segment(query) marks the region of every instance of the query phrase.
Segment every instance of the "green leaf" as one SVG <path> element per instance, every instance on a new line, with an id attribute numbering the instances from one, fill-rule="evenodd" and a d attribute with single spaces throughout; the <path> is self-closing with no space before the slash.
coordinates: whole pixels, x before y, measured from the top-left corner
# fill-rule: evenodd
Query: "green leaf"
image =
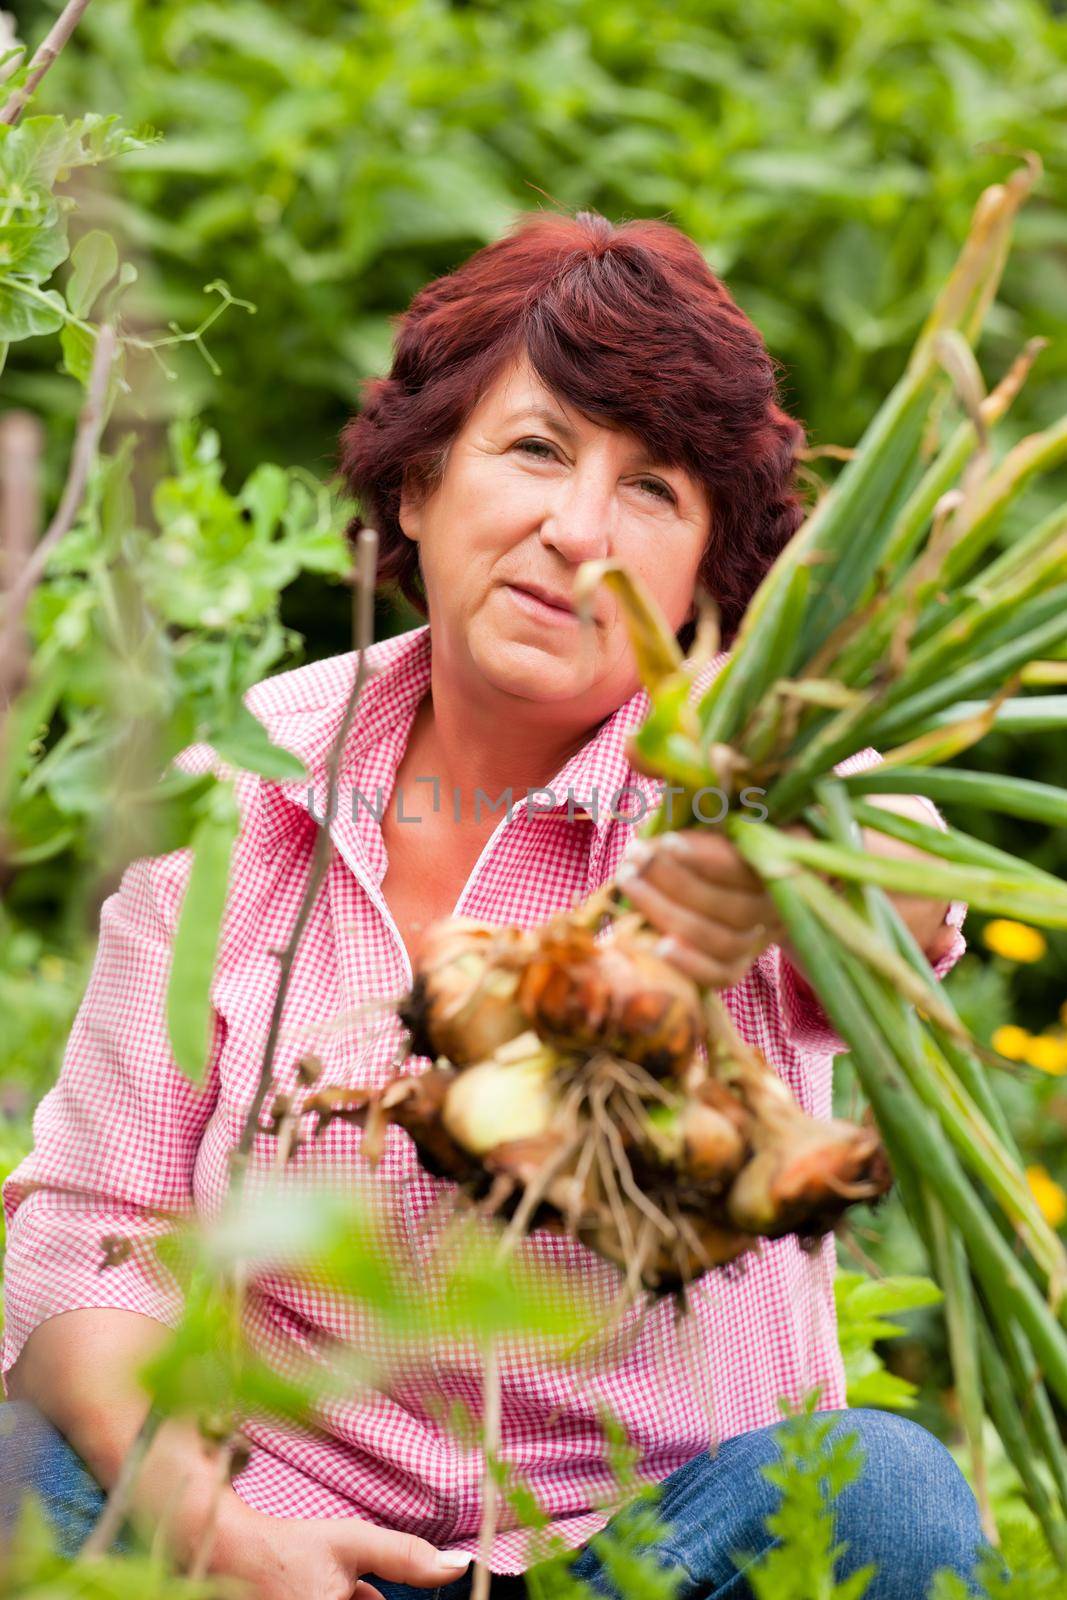
<path id="1" fill-rule="evenodd" d="M 930 768 L 882 763 L 877 769 L 841 776 L 840 781 L 850 793 L 922 793 L 932 800 L 969 805 L 1044 822 L 1054 827 L 1067 827 L 1067 791 L 1054 785 L 1014 776 L 955 768 Z M 1064 713 L 1067 717 L 1067 701 L 1065 697 Z"/>
<path id="2" fill-rule="evenodd" d="M 11 342 L 57 331 L 66 319 L 66 308 L 60 295 L 56 291 L 42 290 L 29 283 L 22 284 L 13 277 L 0 278 L 0 340 Z"/>
<path id="3" fill-rule="evenodd" d="M 887 1410 L 907 1410 L 915 1408 L 915 1398 L 919 1391 L 917 1385 L 883 1368 L 865 1376 L 849 1376 L 847 1387 L 847 1402 L 851 1408 L 866 1407 Z"/>
<path id="4" fill-rule="evenodd" d="M 66 290 L 67 302 L 73 314 L 80 318 L 87 318 L 98 296 L 114 276 L 118 268 L 118 251 L 111 235 L 101 230 L 92 230 L 84 235 L 75 246 L 71 255 L 71 273 Z"/>
<path id="5" fill-rule="evenodd" d="M 88 385 L 96 342 L 96 334 L 86 330 L 73 323 L 64 323 L 60 336 L 60 343 L 65 369 L 84 386 Z"/>
<path id="6" fill-rule="evenodd" d="M 66 219 L 61 217 L 54 205 L 32 222 L 10 222 L 0 227 L 0 268 L 40 282 L 44 282 L 67 257 L 68 249 Z"/>
<path id="7" fill-rule="evenodd" d="M 195 1081 L 202 1079 L 211 1043 L 213 1022 L 210 990 L 227 894 L 231 851 L 239 829 L 240 815 L 231 785 L 221 783 L 211 794 L 208 808 L 192 839 L 194 858 L 174 938 L 172 964 L 166 999 L 167 1024 L 175 1061 Z"/>
<path id="8" fill-rule="evenodd" d="M 870 1278 L 863 1274 L 839 1273 L 835 1290 L 847 1306 L 847 1316 L 880 1316 L 896 1314 L 938 1303 L 942 1297 L 942 1291 L 932 1279 L 917 1275 L 898 1274 L 881 1279 Z"/>
<path id="9" fill-rule="evenodd" d="M 289 478 L 284 469 L 271 463 L 263 463 L 253 472 L 244 485 L 238 498 L 238 504 L 252 514 L 257 539 L 269 539 L 283 516 L 289 496 Z"/>
<path id="10" fill-rule="evenodd" d="M 111 321 L 118 305 L 127 290 L 138 278 L 137 268 L 130 261 L 123 261 L 119 269 L 118 278 L 108 291 L 98 313 L 101 321 Z"/>
<path id="11" fill-rule="evenodd" d="M 210 742 L 223 759 L 245 770 L 253 771 L 266 778 L 280 781 L 302 778 L 305 774 L 304 765 L 296 756 L 272 743 L 261 722 L 242 704 L 237 707 L 232 722 Z"/>

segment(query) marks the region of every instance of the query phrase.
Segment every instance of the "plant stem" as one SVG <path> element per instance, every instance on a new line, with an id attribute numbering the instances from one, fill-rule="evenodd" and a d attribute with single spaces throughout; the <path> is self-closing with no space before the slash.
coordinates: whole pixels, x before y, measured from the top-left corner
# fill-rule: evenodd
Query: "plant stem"
<path id="1" fill-rule="evenodd" d="M 47 530 L 13 580 L 5 598 L 3 621 L 0 625 L 0 702 L 9 703 L 17 688 L 17 664 L 13 657 L 23 614 L 32 592 L 43 574 L 51 554 L 69 530 L 79 510 L 105 418 L 104 413 L 108 386 L 116 345 L 115 329 L 105 323 L 99 329 L 90 375 L 86 402 L 80 417 L 67 477 L 58 507 Z"/>
<path id="2" fill-rule="evenodd" d="M 498 1498 L 494 1466 L 500 1443 L 501 1411 L 501 1397 L 499 1357 L 495 1340 L 490 1337 L 483 1346 L 483 1416 L 482 1423 L 484 1462 L 482 1502 L 478 1555 L 471 1586 L 470 1600 L 488 1600 L 491 1580 L 489 1564 L 497 1520 Z"/>
<path id="3" fill-rule="evenodd" d="M 223 1494 L 229 1482 L 233 1465 L 236 1442 L 232 1437 L 220 1445 L 217 1453 L 216 1470 L 206 1517 L 187 1576 L 193 1581 L 203 1579 L 207 1573 L 214 1543 L 219 1511 Z"/>
<path id="4" fill-rule="evenodd" d="M 983 1440 L 984 1405 L 975 1300 L 965 1249 L 959 1236 L 950 1230 L 945 1212 L 931 1186 L 921 1183 L 922 1200 L 927 1212 L 932 1250 L 938 1277 L 945 1292 L 944 1311 L 952 1369 L 960 1404 L 960 1412 L 969 1450 L 974 1492 L 979 1505 L 984 1534 L 992 1542 L 999 1542 L 989 1491 L 987 1465 Z"/>
<path id="5" fill-rule="evenodd" d="M 273 1080 L 273 1069 L 282 1015 L 297 951 L 333 852 L 329 824 L 334 812 L 340 761 L 366 677 L 366 654 L 373 632 L 373 601 L 379 537 L 374 529 L 361 529 L 357 544 L 357 579 L 361 605 L 359 661 L 351 693 L 328 760 L 324 820 L 316 838 L 311 868 L 290 936 L 280 955 L 280 981 L 272 1010 L 264 1054 L 256 1087 L 249 1105 L 239 1142 L 233 1154 L 230 1167 L 235 1175 L 244 1172 L 257 1134 L 262 1109 Z"/>
<path id="6" fill-rule="evenodd" d="M 904 1079 L 894 1054 L 870 1014 L 863 990 L 864 968 L 836 945 L 786 880 L 778 879 L 769 885 L 792 940 L 808 970 L 819 972 L 820 995 L 835 1026 L 852 1045 L 858 1076 L 893 1155 L 896 1149 L 909 1152 L 927 1179 L 932 1182 L 966 1242 L 975 1273 L 1002 1306 L 1002 1315 L 1017 1318 L 1043 1365 L 1050 1387 L 1067 1404 L 1067 1342 L 1062 1325 L 1049 1309 L 1022 1262 L 1015 1257 L 931 1115 Z"/>
<path id="7" fill-rule="evenodd" d="M 148 1412 L 123 1460 L 116 1480 L 108 1496 L 102 1512 L 79 1553 L 79 1560 L 92 1561 L 106 1555 L 122 1526 L 139 1472 L 157 1431 L 164 1419 L 153 1407 Z"/>
<path id="8" fill-rule="evenodd" d="M 67 5 L 35 52 L 30 65 L 30 74 L 21 88 L 13 92 L 0 110 L 0 125 L 14 126 L 44 77 L 69 39 L 91 0 L 69 0 Z"/>

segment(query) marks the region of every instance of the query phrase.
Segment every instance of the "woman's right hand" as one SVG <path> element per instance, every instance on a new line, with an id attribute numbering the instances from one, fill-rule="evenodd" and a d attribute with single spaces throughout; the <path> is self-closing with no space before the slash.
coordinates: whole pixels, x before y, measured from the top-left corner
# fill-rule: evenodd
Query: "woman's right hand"
<path id="1" fill-rule="evenodd" d="M 383 1579 L 429 1589 L 457 1580 L 470 1563 L 463 1553 L 448 1557 L 417 1536 L 381 1528 L 360 1518 L 303 1519 L 274 1517 L 252 1510 L 230 1490 L 220 1510 L 209 1570 L 244 1581 L 257 1600 L 381 1600 L 379 1591 L 362 1577 L 366 1572 Z"/>
<path id="2" fill-rule="evenodd" d="M 139 1472 L 129 1510 L 151 1538 L 163 1522 L 176 1562 L 182 1569 L 202 1562 L 201 1547 L 210 1536 L 209 1571 L 244 1580 L 251 1600 L 374 1600 L 379 1591 L 361 1580 L 364 1573 L 427 1589 L 456 1580 L 470 1563 L 464 1554 L 447 1558 L 426 1541 L 409 1534 L 381 1528 L 360 1518 L 311 1519 L 274 1517 L 254 1510 L 229 1486 L 218 1496 L 218 1463 L 189 1421 L 171 1418 L 158 1429 Z M 80 1308 L 55 1315 L 34 1329 L 8 1376 L 9 1396 L 34 1404 L 59 1429 L 105 1490 L 113 1485 L 144 1418 L 147 1401 L 134 1376 L 164 1345 L 169 1334 L 163 1326 L 138 1313 L 108 1308 Z"/>

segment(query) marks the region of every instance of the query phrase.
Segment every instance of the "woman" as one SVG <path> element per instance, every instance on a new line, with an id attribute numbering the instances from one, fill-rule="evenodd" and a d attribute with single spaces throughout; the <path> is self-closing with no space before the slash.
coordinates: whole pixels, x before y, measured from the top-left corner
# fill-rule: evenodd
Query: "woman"
<path id="1" fill-rule="evenodd" d="M 773 367 L 761 340 L 688 238 L 666 224 L 574 217 L 535 215 L 416 296 L 399 330 L 391 376 L 374 382 L 342 438 L 342 470 L 382 539 L 382 571 L 429 616 L 428 625 L 379 644 L 342 760 L 331 864 L 293 967 L 274 1087 L 294 1092 L 298 1061 L 313 1046 L 331 1082 L 381 1083 L 393 1069 L 400 1024 L 325 1035 L 323 1020 L 408 987 L 426 924 L 453 911 L 532 926 L 616 872 L 650 785 L 628 765 L 624 743 L 645 709 L 619 608 L 605 591 L 586 630 L 570 605 L 578 565 L 610 554 L 638 573 L 684 641 L 701 581 L 718 600 L 727 644 L 761 575 L 803 517 L 791 476 L 802 430 L 777 407 Z M 134 863 L 102 912 L 100 949 L 59 1082 L 38 1111 L 35 1151 L 9 1181 L 8 1390 L 52 1422 L 37 1481 L 111 1484 L 145 1407 L 128 1374 L 159 1345 L 177 1312 L 175 1292 L 146 1267 L 144 1245 L 166 1227 L 159 1214 L 217 1211 L 262 1054 L 264 1028 L 325 800 L 326 762 L 356 671 L 347 654 L 265 681 L 248 698 L 273 738 L 303 758 L 312 781 L 278 785 L 241 774 L 242 821 L 213 993 L 217 1019 L 210 1076 L 198 1090 L 172 1064 L 162 1008 L 173 927 L 189 869 L 188 851 Z M 833 1238 L 808 1255 L 789 1237 L 771 1245 L 737 1278 L 709 1274 L 693 1298 L 721 1447 L 707 1454 L 707 1405 L 665 1304 L 649 1317 L 618 1365 L 591 1378 L 524 1359 L 502 1361 L 503 1454 L 571 1546 L 585 1546 L 605 1520 L 591 1508 L 609 1487 L 599 1411 L 610 1408 L 641 1452 L 641 1476 L 659 1482 L 685 1594 L 722 1597 L 748 1593 L 729 1552 L 764 1548 L 774 1494 L 758 1467 L 774 1457 L 778 1402 L 819 1386 L 825 1410 L 845 1407 L 832 1301 Z M 246 1576 L 269 1600 L 356 1595 L 432 1586 L 460 1598 L 477 1540 L 482 1464 L 442 1423 L 457 1398 L 478 1408 L 480 1372 L 463 1350 L 441 1345 L 428 1367 L 373 1400 L 329 1406 L 320 1434 L 250 1423 L 251 1454 L 223 1503 L 211 1554 L 214 1570 Z M 724 838 L 689 832 L 679 847 L 634 858 L 626 891 L 694 978 L 721 988 L 742 1031 L 765 1052 L 812 1114 L 829 1115 L 834 1033 L 779 938 L 773 903 Z M 868 1466 L 839 1502 L 838 1534 L 849 1546 L 841 1571 L 878 1561 L 871 1600 L 920 1595 L 938 1564 L 969 1573 L 980 1536 L 973 1497 L 943 1446 L 915 1424 L 856 1410 L 838 1419 L 860 1434 Z M 370 1340 L 354 1306 L 277 1274 L 252 1283 L 246 1316 L 252 1340 L 279 1365 L 326 1339 Z M 158 1516 L 184 1476 L 189 1488 L 175 1521 L 179 1547 L 197 1546 L 214 1470 L 186 1429 L 168 1423 L 150 1453 L 139 1504 Z M 419 1168 L 410 1140 L 392 1129 L 378 1173 L 399 1239 L 418 1253 L 439 1185 Z M 940 976 L 960 955 L 963 906 L 897 900 Z M 615 1271 L 575 1242 L 538 1234 L 523 1247 L 539 1260 L 576 1265 L 606 1306 L 619 1287 Z M 300 1172 L 360 1173 L 359 1131 L 337 1123 L 294 1163 Z M 492 1551 L 493 1572 L 518 1575 L 528 1561 L 524 1532 L 504 1517 Z M 103 1235 L 131 1241 L 125 1260 L 100 1271 Z M 267 1131 L 257 1141 L 253 1165 L 269 1167 L 275 1148 Z M 927 801 L 884 796 L 883 802 L 929 816 Z M 577 1571 L 593 1578 L 599 1563 L 586 1547 Z M 871 850 L 912 853 L 875 834 Z"/>

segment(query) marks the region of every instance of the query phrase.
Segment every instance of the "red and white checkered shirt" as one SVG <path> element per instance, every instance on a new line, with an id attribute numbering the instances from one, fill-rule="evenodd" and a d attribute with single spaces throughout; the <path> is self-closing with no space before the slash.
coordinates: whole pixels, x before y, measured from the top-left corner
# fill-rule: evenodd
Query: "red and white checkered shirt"
<path id="1" fill-rule="evenodd" d="M 102 909 L 99 949 L 58 1082 L 37 1109 L 34 1150 L 4 1186 L 9 1231 L 3 1369 L 7 1371 L 34 1327 L 74 1307 L 120 1307 L 172 1325 L 180 1313 L 177 1293 L 137 1258 L 101 1270 L 103 1235 L 148 1241 L 169 1226 L 159 1214 L 217 1214 L 261 1058 L 278 979 L 277 950 L 286 943 L 302 893 L 316 831 L 304 779 L 282 784 L 238 774 L 242 820 L 213 987 L 216 1022 L 210 1071 L 202 1088 L 190 1083 L 171 1058 L 164 1011 L 171 943 L 192 857 L 189 849 L 134 862 Z M 709 1445 L 708 1397 L 720 1439 L 778 1422 L 780 1395 L 795 1401 L 819 1384 L 823 1409 L 846 1403 L 833 1300 L 834 1238 L 809 1254 L 791 1236 L 762 1246 L 739 1275 L 708 1274 L 692 1296 L 706 1376 L 699 1387 L 667 1299 L 645 1316 L 637 1337 L 592 1373 L 528 1352 L 502 1356 L 502 1456 L 571 1547 L 583 1543 L 605 1523 L 596 1507 L 613 1487 L 600 1418 L 607 1407 L 640 1451 L 640 1476 L 659 1481 Z M 276 1087 L 292 1089 L 298 1060 L 311 1051 L 325 1063 L 325 1082 L 381 1084 L 394 1070 L 403 1030 L 392 1013 L 329 1027 L 370 998 L 403 994 L 412 979 L 407 955 L 380 890 L 387 861 L 373 805 L 391 802 L 395 773 L 431 674 L 428 626 L 372 646 L 368 678 L 340 768 L 342 802 L 330 827 L 335 848 L 293 968 L 276 1063 Z M 251 1506 L 270 1514 L 310 1518 L 353 1514 L 474 1554 L 478 1540 L 482 1455 L 447 1428 L 447 1412 L 458 1400 L 479 1416 L 483 1378 L 476 1351 L 460 1344 L 435 1346 L 431 1360 L 394 1377 L 384 1392 L 324 1406 L 321 1432 L 252 1421 L 252 1454 L 234 1487 Z M 456 913 L 533 927 L 612 876 L 635 825 L 619 814 L 640 809 L 627 785 L 656 801 L 663 790 L 629 766 L 624 745 L 649 708 L 642 690 L 614 712 L 550 782 L 551 795 L 503 815 L 462 890 Z M 830 1116 L 832 1055 L 844 1047 L 773 945 L 724 997 L 743 1035 L 763 1052 L 811 1115 Z M 251 690 L 247 702 L 274 740 L 300 756 L 314 780 L 316 816 L 325 815 L 325 764 L 351 688 L 357 657 L 347 653 L 271 678 Z M 253 1280 L 245 1313 L 251 1340 L 279 1369 L 343 1339 L 372 1354 L 374 1335 L 356 1303 L 280 1273 Z M 399 1233 L 432 1271 L 427 1215 L 443 1187 L 420 1168 L 413 1143 L 394 1127 L 375 1175 Z M 337 1121 L 293 1163 L 300 1173 L 346 1187 L 367 1172 L 358 1129 Z M 575 1267 L 606 1309 L 621 1287 L 618 1271 L 576 1241 L 539 1231 L 521 1247 L 533 1261 Z M 527 1535 L 505 1507 L 491 1557 L 494 1572 L 519 1572 L 528 1564 Z M 949 913 L 958 936 L 937 970 L 942 976 L 963 952 L 961 903 Z M 259 1139 L 253 1165 L 270 1166 L 275 1142 Z M 842 767 L 877 761 L 869 750 Z M 368 802 L 349 806 L 354 787 Z"/>

